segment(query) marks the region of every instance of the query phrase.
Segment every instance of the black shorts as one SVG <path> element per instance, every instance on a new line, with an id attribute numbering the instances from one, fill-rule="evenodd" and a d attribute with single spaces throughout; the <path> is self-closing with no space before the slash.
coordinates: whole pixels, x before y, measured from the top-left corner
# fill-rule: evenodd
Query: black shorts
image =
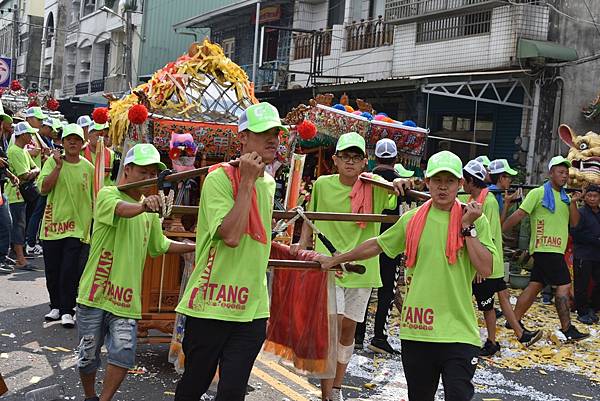
<path id="1" fill-rule="evenodd" d="M 494 296 L 495 294 L 504 290 L 507 288 L 506 284 L 503 278 L 489 278 L 480 283 L 473 283 L 472 287 L 474 296 L 475 296 L 477 303 L 478 310 L 483 311 L 488 311 L 494 309 Z"/>
<path id="2" fill-rule="evenodd" d="M 445 396 L 445 400 L 460 401 L 468 401 L 472 399 L 474 394 L 474 386 L 472 381 L 477 365 L 480 348 L 471 344 L 455 343 L 436 343 L 402 340 L 402 360 L 410 401 L 435 401 L 440 377 L 442 378 Z"/>
<path id="3" fill-rule="evenodd" d="M 558 286 L 569 284 L 571 283 L 571 277 L 563 254 L 543 252 L 537 252 L 533 254 L 534 262 L 533 268 L 531 274 L 530 281 L 541 283 L 545 285 Z"/>

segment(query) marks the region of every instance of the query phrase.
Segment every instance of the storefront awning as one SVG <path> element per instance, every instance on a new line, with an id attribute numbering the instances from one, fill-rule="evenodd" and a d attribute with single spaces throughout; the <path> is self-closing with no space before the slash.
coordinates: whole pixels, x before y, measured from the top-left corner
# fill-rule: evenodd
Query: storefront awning
<path id="1" fill-rule="evenodd" d="M 575 49 L 560 45 L 553 42 L 535 40 L 525 39 L 519 39 L 517 54 L 517 58 L 541 58 L 550 59 L 558 61 L 572 61 L 578 59 L 577 51 Z"/>

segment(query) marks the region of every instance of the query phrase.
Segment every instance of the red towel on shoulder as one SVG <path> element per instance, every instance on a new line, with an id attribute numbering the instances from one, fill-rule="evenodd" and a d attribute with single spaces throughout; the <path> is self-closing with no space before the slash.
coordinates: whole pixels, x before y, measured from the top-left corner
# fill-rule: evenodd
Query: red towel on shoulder
<path id="1" fill-rule="evenodd" d="M 422 232 L 423 231 L 432 202 L 430 199 L 420 207 L 408 223 L 406 231 L 406 266 L 410 268 L 414 267 L 416 260 L 418 247 Z M 461 234 L 462 209 L 460 201 L 456 200 L 450 212 L 450 219 L 448 229 L 445 254 L 450 264 L 456 263 L 458 252 L 462 247 L 464 243 L 464 239 Z"/>
<path id="2" fill-rule="evenodd" d="M 255 240 L 264 244 L 267 244 L 268 237 L 267 239 L 266 231 L 261 218 L 258 206 L 256 187 L 253 191 L 252 199 L 248 217 L 246 224 L 246 229 L 245 233 Z M 241 178 L 240 172 L 239 168 L 233 166 L 228 163 L 219 163 L 221 164 L 216 164 L 210 167 L 209 173 L 219 168 L 223 168 L 229 179 L 232 185 L 234 201 L 236 199 Z"/>
<path id="3" fill-rule="evenodd" d="M 352 188 L 350 195 L 351 203 L 351 212 L 357 214 L 371 214 L 373 211 L 373 193 L 372 184 L 364 182 L 359 177 Z M 366 222 L 356 222 L 362 230 L 367 226 Z M 369 178 L 373 178 L 373 174 L 363 173 L 361 175 Z"/>
<path id="4" fill-rule="evenodd" d="M 489 192 L 489 189 L 487 188 L 483 188 L 476 200 L 476 202 L 482 205 L 483 205 L 487 196 Z M 473 198 L 471 195 L 469 198 L 469 202 L 473 200 Z"/>

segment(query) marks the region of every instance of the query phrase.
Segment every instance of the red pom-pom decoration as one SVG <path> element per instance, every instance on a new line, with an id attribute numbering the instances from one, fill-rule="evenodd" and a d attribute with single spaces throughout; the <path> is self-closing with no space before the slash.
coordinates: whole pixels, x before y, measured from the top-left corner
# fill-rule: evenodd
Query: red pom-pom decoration
<path id="1" fill-rule="evenodd" d="M 47 99 L 46 106 L 49 110 L 54 111 L 58 110 L 59 106 L 60 106 L 59 102 L 55 99 L 53 98 Z"/>
<path id="2" fill-rule="evenodd" d="M 174 147 L 170 149 L 169 154 L 169 158 L 172 160 L 178 160 L 181 155 L 181 151 L 178 147 Z"/>
<path id="3" fill-rule="evenodd" d="M 32 99 L 28 104 L 27 107 L 35 107 L 39 106 L 39 105 L 36 99 Z"/>
<path id="4" fill-rule="evenodd" d="M 22 90 L 22 86 L 18 80 L 13 80 L 10 85 L 10 89 L 13 91 L 17 91 Z"/>
<path id="5" fill-rule="evenodd" d="M 139 124 L 137 125 L 144 123 L 148 117 L 148 112 L 147 108 L 143 105 L 139 104 L 136 104 L 129 109 L 128 116 L 129 121 L 134 124 Z"/>
<path id="6" fill-rule="evenodd" d="M 296 129 L 298 133 L 303 140 L 310 140 L 314 138 L 317 134 L 317 128 L 314 123 L 308 120 L 305 120 L 296 126 Z"/>
<path id="7" fill-rule="evenodd" d="M 104 107 L 98 107 L 100 108 L 95 108 L 92 113 L 92 118 L 95 123 L 100 124 L 104 124 L 108 122 L 109 120 L 109 112 L 108 108 Z"/>

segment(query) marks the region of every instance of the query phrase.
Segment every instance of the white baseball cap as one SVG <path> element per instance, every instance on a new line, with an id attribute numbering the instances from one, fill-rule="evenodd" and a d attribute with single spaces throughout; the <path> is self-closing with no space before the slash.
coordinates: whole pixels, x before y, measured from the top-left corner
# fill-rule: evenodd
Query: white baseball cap
<path id="1" fill-rule="evenodd" d="M 375 156 L 379 158 L 391 158 L 397 156 L 397 149 L 396 145 L 394 141 L 388 138 L 380 139 L 376 144 L 375 149 Z"/>
<path id="2" fill-rule="evenodd" d="M 484 165 L 480 162 L 476 160 L 472 160 L 467 163 L 463 169 L 466 172 L 473 176 L 482 181 L 485 181 L 487 173 L 487 171 Z"/>
<path id="3" fill-rule="evenodd" d="M 25 134 L 34 134 L 38 132 L 38 129 L 33 128 L 29 123 L 25 122 L 19 122 L 21 123 L 17 123 L 14 127 L 13 133 L 15 137 Z"/>
<path id="4" fill-rule="evenodd" d="M 77 125 L 78 125 L 83 128 L 91 126 L 93 123 L 92 119 L 87 115 L 81 115 L 77 120 Z"/>

